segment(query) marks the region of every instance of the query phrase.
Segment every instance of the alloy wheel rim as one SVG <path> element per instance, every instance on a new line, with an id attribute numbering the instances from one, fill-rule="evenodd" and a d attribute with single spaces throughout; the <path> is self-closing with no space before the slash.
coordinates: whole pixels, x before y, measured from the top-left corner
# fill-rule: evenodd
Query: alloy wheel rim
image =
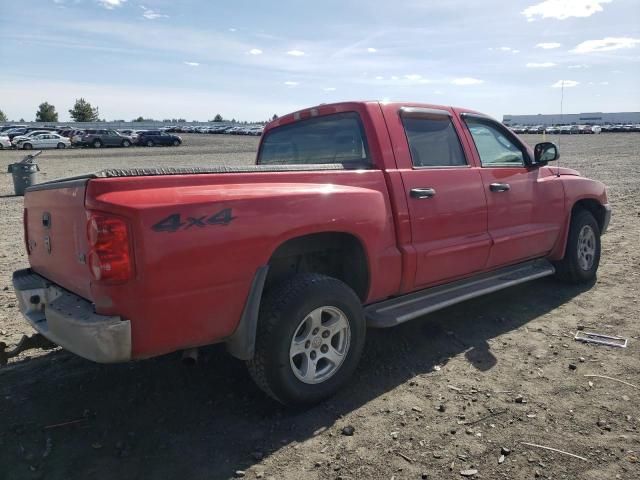
<path id="1" fill-rule="evenodd" d="M 293 372 L 297 379 L 306 384 L 317 384 L 326 381 L 338 371 L 344 362 L 349 349 L 351 333 L 347 316 L 338 308 L 331 306 L 322 306 L 307 314 L 295 330 L 291 342 L 289 352 L 290 364 Z"/>
<path id="2" fill-rule="evenodd" d="M 585 224 L 580 231 L 578 238 L 578 262 L 581 269 L 587 271 L 591 269 L 594 263 L 596 248 L 596 236 L 591 226 Z"/>

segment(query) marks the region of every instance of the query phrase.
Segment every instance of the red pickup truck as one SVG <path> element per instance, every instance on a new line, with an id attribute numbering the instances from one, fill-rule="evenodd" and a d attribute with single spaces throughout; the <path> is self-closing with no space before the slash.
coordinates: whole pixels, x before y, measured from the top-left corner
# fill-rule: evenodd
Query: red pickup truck
<path id="1" fill-rule="evenodd" d="M 286 405 L 318 402 L 335 392 L 354 372 L 364 345 L 366 327 L 391 327 L 461 301 L 554 273 L 568 282 L 588 282 L 595 277 L 600 255 L 600 236 L 606 231 L 611 213 L 604 184 L 582 177 L 574 170 L 546 165 L 559 157 L 556 145 L 544 142 L 531 149 L 501 123 L 468 109 L 409 103 L 351 102 L 317 106 L 281 117 L 266 126 L 254 166 L 112 170 L 40 184 L 28 189 L 25 197 L 24 220 L 26 246 L 31 268 L 15 272 L 13 281 L 22 312 L 37 331 L 63 348 L 96 362 L 122 362 L 225 341 L 231 355 L 246 361 L 252 376 L 264 391 Z"/>

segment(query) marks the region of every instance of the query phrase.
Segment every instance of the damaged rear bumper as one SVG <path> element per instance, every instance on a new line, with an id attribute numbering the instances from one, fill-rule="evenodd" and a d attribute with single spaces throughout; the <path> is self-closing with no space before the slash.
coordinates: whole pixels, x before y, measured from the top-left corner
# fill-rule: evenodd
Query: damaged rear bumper
<path id="1" fill-rule="evenodd" d="M 13 283 L 21 311 L 30 324 L 43 336 L 67 350 L 87 359 L 101 363 L 125 362 L 131 359 L 131 329 L 130 322 L 117 316 L 104 316 L 95 313 L 92 303 L 52 283 L 29 269 L 13 272 Z"/>

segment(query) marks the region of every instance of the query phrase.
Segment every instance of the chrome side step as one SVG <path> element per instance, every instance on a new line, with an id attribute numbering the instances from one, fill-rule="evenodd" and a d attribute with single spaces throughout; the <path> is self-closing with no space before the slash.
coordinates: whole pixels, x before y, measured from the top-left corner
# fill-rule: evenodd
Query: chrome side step
<path id="1" fill-rule="evenodd" d="M 540 259 L 511 266 L 465 279 L 372 304 L 365 307 L 365 315 L 368 327 L 383 328 L 392 327 L 432 312 L 466 300 L 470 299 L 555 273 L 555 268 L 548 260 Z"/>

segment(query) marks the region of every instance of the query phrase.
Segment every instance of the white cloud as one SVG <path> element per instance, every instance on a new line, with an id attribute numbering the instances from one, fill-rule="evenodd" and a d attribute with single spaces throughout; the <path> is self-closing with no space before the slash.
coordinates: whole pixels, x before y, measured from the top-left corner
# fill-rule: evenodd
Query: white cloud
<path id="1" fill-rule="evenodd" d="M 237 30 L 238 29 L 231 27 L 233 28 L 228 28 L 228 31 L 231 32 L 236 32 Z"/>
<path id="2" fill-rule="evenodd" d="M 599 40 L 591 40 L 585 41 L 576 46 L 571 52 L 576 53 L 587 53 L 608 51 L 626 48 L 632 48 L 640 44 L 640 39 L 625 37 L 607 37 Z"/>
<path id="3" fill-rule="evenodd" d="M 110 10 L 123 5 L 127 0 L 98 0 L 98 3 L 103 7 Z"/>
<path id="4" fill-rule="evenodd" d="M 612 0 L 546 0 L 542 2 L 528 7 L 521 12 L 526 17 L 529 22 L 533 21 L 537 18 L 553 18 L 563 20 L 572 17 L 588 17 L 603 10 L 602 4 L 611 3 Z"/>
<path id="5" fill-rule="evenodd" d="M 527 69 L 528 68 L 548 68 L 556 66 L 556 63 L 550 62 L 537 63 L 535 62 L 531 62 L 526 64 Z"/>
<path id="6" fill-rule="evenodd" d="M 385 78 L 382 76 L 376 76 L 375 79 L 378 80 L 382 80 Z"/>
<path id="7" fill-rule="evenodd" d="M 391 79 L 394 80 L 398 80 L 399 78 L 400 77 L 393 75 L 395 76 L 391 76 Z"/>
<path id="8" fill-rule="evenodd" d="M 299 85 L 299 82 L 291 81 L 286 81 L 285 80 L 284 85 L 292 87 Z"/>
<path id="9" fill-rule="evenodd" d="M 471 85 L 475 85 L 483 83 L 483 80 L 478 79 L 470 77 L 464 77 L 460 78 L 452 79 L 451 83 L 455 85 L 464 86 Z"/>
<path id="10" fill-rule="evenodd" d="M 496 49 L 505 52 L 509 52 L 515 54 L 519 53 L 521 51 L 507 46 L 503 46 Z M 494 50 L 493 48 L 489 48 L 489 50 Z"/>
<path id="11" fill-rule="evenodd" d="M 140 5 L 140 8 L 144 11 L 143 13 L 143 17 L 149 20 L 154 20 L 160 18 L 168 18 L 168 15 L 162 14 L 161 14 L 150 9 L 143 5 Z"/>
<path id="12" fill-rule="evenodd" d="M 336 88 L 334 87 L 327 87 L 323 89 L 323 91 L 328 92 L 332 92 L 336 90 Z"/>
<path id="13" fill-rule="evenodd" d="M 407 80 L 416 81 L 422 79 L 422 76 L 418 74 L 409 74 L 404 76 Z"/>
<path id="14" fill-rule="evenodd" d="M 370 53 L 376 53 L 378 49 L 370 47 L 368 49 L 367 47 L 367 52 Z"/>
<path id="15" fill-rule="evenodd" d="M 572 69 L 576 69 L 589 68 L 589 66 L 585 64 L 577 64 L 573 65 L 570 65 L 566 68 Z"/>
<path id="16" fill-rule="evenodd" d="M 562 88 L 564 83 L 564 87 L 567 88 L 574 87 L 578 85 L 579 83 L 578 81 L 570 80 L 560 80 L 550 86 L 553 88 Z"/>
<path id="17" fill-rule="evenodd" d="M 184 64 L 191 67 L 196 67 L 200 66 L 200 63 L 196 62 L 185 61 Z"/>
<path id="18" fill-rule="evenodd" d="M 248 53 L 252 55 L 260 55 L 264 52 L 262 50 L 255 48 L 254 48 L 250 50 L 249 51 Z"/>
<path id="19" fill-rule="evenodd" d="M 562 45 L 560 43 L 554 42 L 549 42 L 545 43 L 540 43 L 536 44 L 536 48 L 549 49 L 553 49 L 558 48 Z"/>
<path id="20" fill-rule="evenodd" d="M 300 56 L 304 56 L 305 54 L 305 52 L 298 50 L 294 49 L 286 52 L 287 55 L 299 57 Z"/>
<path id="21" fill-rule="evenodd" d="M 604 82 L 600 82 L 600 85 L 609 85 L 609 82 L 607 81 L 602 81 Z"/>

